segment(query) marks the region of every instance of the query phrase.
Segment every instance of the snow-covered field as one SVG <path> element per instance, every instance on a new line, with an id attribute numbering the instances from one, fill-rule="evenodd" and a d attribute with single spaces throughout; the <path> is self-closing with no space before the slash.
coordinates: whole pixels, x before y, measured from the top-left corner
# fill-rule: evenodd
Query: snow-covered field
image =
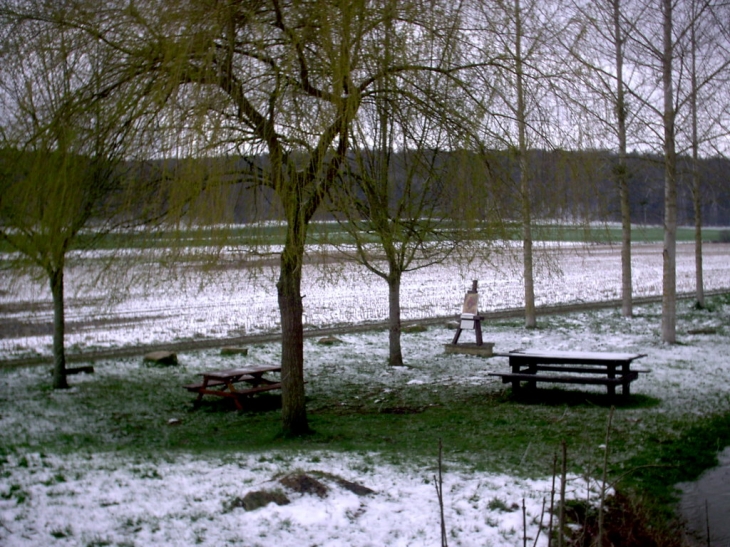
<path id="1" fill-rule="evenodd" d="M 208 338 L 221 338 L 278 331 L 279 315 L 276 294 L 276 260 L 273 266 L 253 267 L 254 259 L 229 252 L 217 263 L 182 271 L 150 261 L 132 261 L 132 268 L 110 267 L 104 282 L 88 285 L 98 269 L 97 263 L 78 258 L 67 269 L 67 345 L 70 352 Z M 518 249 L 508 248 L 486 255 L 485 260 L 468 263 L 462 258 L 404 275 L 401 294 L 402 318 L 408 320 L 455 315 L 459 312 L 462 298 L 474 278 L 479 281 L 481 311 L 522 307 L 523 299 L 522 268 Z M 536 251 L 536 305 L 602 301 L 621 298 L 620 248 L 615 246 L 547 246 Z M 384 321 L 388 314 L 387 284 L 357 264 L 328 261 L 325 254 L 326 269 L 319 265 L 306 266 L 303 282 L 306 328 Z M 44 282 L 12 282 L 10 277 L 0 277 L 0 358 L 51 354 L 52 309 L 49 292 Z M 634 245 L 632 264 L 635 297 L 659 295 L 662 289 L 662 248 L 657 244 Z M 705 244 L 704 249 L 704 280 L 706 290 L 730 288 L 730 244 Z M 677 254 L 677 292 L 694 291 L 694 244 L 679 244 Z"/>
<path id="2" fill-rule="evenodd" d="M 439 510 L 434 483 L 435 461 L 389 462 L 378 454 L 276 451 L 260 454 L 200 455 L 162 452 L 144 457 L 119 453 L 59 455 L 15 448 L 0 451 L 0 543 L 4 546 L 153 546 L 224 545 L 296 547 L 303 546 L 419 546 L 440 544 Z M 657 304 L 627 321 L 610 309 L 547 320 L 544 328 L 530 331 L 508 326 L 486 326 L 485 335 L 498 351 L 534 347 L 559 350 L 647 352 L 640 365 L 653 371 L 633 384 L 632 391 L 660 399 L 657 407 L 622 409 L 621 422 L 637 428 L 637 442 L 650 433 L 651 413 L 680 417 L 729 407 L 730 369 L 727 365 L 730 308 L 686 319 L 680 312 L 680 345 L 666 346 L 660 342 Z M 170 285 L 152 294 L 130 292 L 114 305 L 72 306 L 72 317 L 128 313 L 143 323 L 72 334 L 72 344 L 110 346 L 274 329 L 277 321 L 272 276 L 249 281 L 239 272 L 223 270 L 199 292 Z M 372 404 L 385 403 L 404 386 L 433 385 L 435 397 L 439 384 L 497 391 L 504 387 L 487 373 L 504 368 L 504 361 L 444 354 L 442 344 L 451 340 L 452 331 L 435 325 L 426 332 L 403 335 L 406 360 L 419 365 L 383 371 L 387 350 L 387 332 L 340 335 L 343 344 L 325 347 L 310 339 L 305 342 L 307 390 L 316 403 L 318 390 L 337 390 L 332 377 L 345 384 L 368 384 Z M 523 502 L 526 514 L 528 545 L 534 542 L 552 486 L 549 477 L 527 478 L 500 472 L 475 471 L 466 464 L 453 463 L 446 447 L 443 491 L 449 546 L 523 546 Z M 33 446 L 48 430 L 99 432 L 106 419 L 74 404 L 82 384 L 117 375 L 160 374 L 160 384 L 169 383 L 169 370 L 143 368 L 138 357 L 95 362 L 95 375 L 73 377 L 74 390 L 37 397 L 37 384 L 48 381 L 46 366 L 0 370 L 0 449 L 12 437 L 14 446 Z M 404 288 L 405 317 L 413 318 L 455 314 L 472 279 L 480 279 L 482 309 L 519 306 L 520 279 L 505 266 L 501 270 L 443 268 L 410 275 Z M 541 303 L 589 301 L 619 297 L 618 249 L 601 248 L 555 253 L 539 277 L 538 292 Z M 318 270 L 307 270 L 307 321 L 314 326 L 385 318 L 384 286 L 348 265 L 325 285 L 317 283 Z M 661 259 L 655 246 L 640 246 L 635 253 L 636 295 L 658 294 L 661 286 Z M 730 287 L 730 247 L 712 244 L 705 253 L 707 289 Z M 290 492 L 277 479 L 296 471 L 318 476 L 330 490 L 326 497 Z M 225 361 L 213 349 L 182 354 L 177 375 L 193 376 L 206 367 L 223 368 Z M 292 502 L 246 512 L 238 502 L 248 491 L 280 488 Z M 21 353 L 31 347 L 47 352 L 48 336 L 4 339 L 4 355 Z M 692 246 L 680 246 L 679 291 L 692 290 Z M 568 488 L 570 498 L 596 497 L 597 482 L 572 475 Z M 249 356 L 260 363 L 278 363 L 278 344 L 256 345 Z M 24 296 L 6 294 L 2 299 L 33 301 L 39 310 L 47 294 L 30 288 Z M 371 488 L 373 493 L 360 497 L 343 487 L 339 478 Z M 602 446 L 584 447 L 582 456 L 600 462 Z M 156 417 L 164 422 L 185 418 L 183 410 Z M 3 317 L 30 318 L 28 311 L 15 317 L 5 311 Z M 536 545 L 548 544 L 543 532 Z M 524 458 L 532 457 L 527 445 Z"/>

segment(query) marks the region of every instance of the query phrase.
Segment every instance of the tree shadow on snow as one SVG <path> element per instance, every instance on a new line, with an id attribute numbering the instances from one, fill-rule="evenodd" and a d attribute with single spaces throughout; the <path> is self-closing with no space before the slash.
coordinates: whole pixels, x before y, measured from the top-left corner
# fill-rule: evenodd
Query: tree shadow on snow
<path id="1" fill-rule="evenodd" d="M 276 410 L 280 410 L 282 406 L 281 395 L 268 393 L 262 393 L 241 400 L 243 409 L 239 412 L 248 413 L 262 413 Z M 212 413 L 237 411 L 237 409 L 233 400 L 229 398 L 216 397 L 215 399 L 209 398 L 204 398 L 198 407 L 193 407 L 193 411 L 200 410 Z"/>
<path id="2" fill-rule="evenodd" d="M 612 406 L 623 409 L 642 408 L 650 408 L 660 405 L 661 399 L 640 394 L 632 394 L 628 397 L 623 397 L 620 393 L 612 397 L 606 393 L 602 393 L 561 388 L 557 387 L 547 388 L 527 389 L 523 387 L 518 393 L 513 393 L 511 389 L 507 390 L 505 396 L 507 401 L 530 405 L 561 406 L 579 407 L 584 406 L 609 408 Z"/>

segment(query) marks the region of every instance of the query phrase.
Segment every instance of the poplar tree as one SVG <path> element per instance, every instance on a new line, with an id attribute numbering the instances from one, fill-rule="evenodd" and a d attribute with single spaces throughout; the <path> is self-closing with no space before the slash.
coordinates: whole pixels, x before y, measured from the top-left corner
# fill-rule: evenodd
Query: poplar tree
<path id="1" fill-rule="evenodd" d="M 538 147 L 553 148 L 565 129 L 560 118 L 561 95 L 555 92 L 566 75 L 565 59 L 560 55 L 559 38 L 570 21 L 561 19 L 561 1 L 542 2 L 535 0 L 498 0 L 491 3 L 478 5 L 479 21 L 475 26 L 483 35 L 480 47 L 475 49 L 482 58 L 476 69 L 481 74 L 478 92 L 482 94 L 482 138 L 487 145 L 496 148 L 507 148 L 515 160 L 508 178 L 514 179 L 514 193 L 517 197 L 515 206 L 522 244 L 523 280 L 525 315 L 525 328 L 535 328 L 537 324 L 535 301 L 535 270 L 533 249 L 535 225 L 536 188 L 546 183 L 536 178 L 530 155 Z"/>

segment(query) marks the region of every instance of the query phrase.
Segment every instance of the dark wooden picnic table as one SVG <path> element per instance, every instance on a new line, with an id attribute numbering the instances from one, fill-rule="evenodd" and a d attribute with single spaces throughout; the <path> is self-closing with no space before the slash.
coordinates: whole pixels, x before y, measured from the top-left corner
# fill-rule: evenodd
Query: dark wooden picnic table
<path id="1" fill-rule="evenodd" d="M 522 382 L 527 382 L 527 389 L 535 389 L 537 382 L 550 382 L 557 383 L 606 385 L 609 396 L 613 397 L 616 393 L 616 386 L 621 386 L 623 398 L 630 396 L 630 383 L 638 378 L 640 372 L 650 372 L 646 370 L 631 369 L 632 361 L 647 355 L 634 353 L 604 352 L 553 351 L 537 350 L 515 350 L 507 353 L 495 353 L 494 356 L 509 357 L 510 373 L 489 373 L 489 375 L 501 377 L 503 383 L 511 383 L 514 394 L 520 390 Z"/>
<path id="2" fill-rule="evenodd" d="M 266 373 L 282 371 L 280 366 L 261 366 L 236 369 L 226 369 L 200 373 L 203 378 L 202 382 L 183 386 L 187 390 L 198 394 L 194 405 L 199 405 L 204 395 L 211 395 L 233 399 L 237 409 L 243 410 L 242 399 L 264 391 L 281 389 L 281 384 L 279 380 L 274 380 L 263 377 Z M 242 383 L 248 386 L 241 389 L 235 385 Z"/>

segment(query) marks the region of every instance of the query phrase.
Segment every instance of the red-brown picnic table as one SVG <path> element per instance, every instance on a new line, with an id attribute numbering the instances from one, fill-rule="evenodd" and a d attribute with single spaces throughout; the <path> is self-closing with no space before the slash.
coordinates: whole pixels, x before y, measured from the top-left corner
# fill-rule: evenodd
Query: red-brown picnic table
<path id="1" fill-rule="evenodd" d="M 213 395 L 233 399 L 237 409 L 243 410 L 241 398 L 265 391 L 281 389 L 281 382 L 263 377 L 267 372 L 281 372 L 281 366 L 261 366 L 245 368 L 208 371 L 200 374 L 203 378 L 201 383 L 182 386 L 187 390 L 198 394 L 195 405 L 199 405 L 202 400 L 203 395 Z M 237 389 L 236 384 L 244 383 L 250 386 L 243 389 Z"/>

